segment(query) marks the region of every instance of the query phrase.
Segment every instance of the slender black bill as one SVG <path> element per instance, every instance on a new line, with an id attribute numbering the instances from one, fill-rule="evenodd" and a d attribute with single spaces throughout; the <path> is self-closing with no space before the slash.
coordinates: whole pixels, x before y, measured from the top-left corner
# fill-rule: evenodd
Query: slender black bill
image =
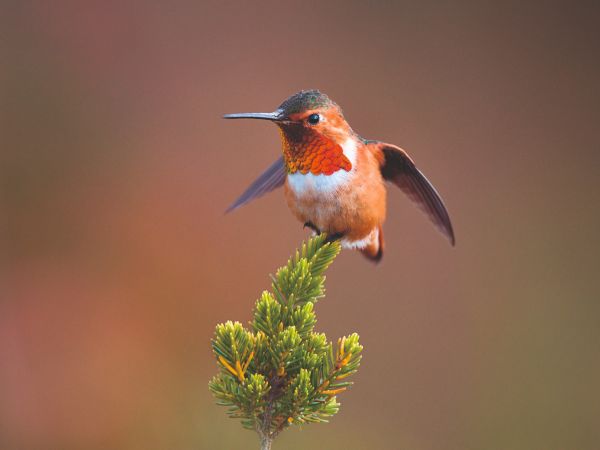
<path id="1" fill-rule="evenodd" d="M 281 156 L 255 180 L 237 200 L 227 208 L 226 213 L 230 212 L 251 201 L 283 185 L 287 176 L 287 172 L 283 157 Z M 224 115 L 223 118 L 228 119 L 254 119 L 267 120 L 286 124 L 287 120 L 280 109 L 270 113 L 237 113 Z"/>
<path id="2" fill-rule="evenodd" d="M 243 113 L 225 114 L 222 118 L 229 119 L 256 119 L 274 121 L 278 121 L 282 119 L 282 117 L 279 111 L 268 113 Z"/>

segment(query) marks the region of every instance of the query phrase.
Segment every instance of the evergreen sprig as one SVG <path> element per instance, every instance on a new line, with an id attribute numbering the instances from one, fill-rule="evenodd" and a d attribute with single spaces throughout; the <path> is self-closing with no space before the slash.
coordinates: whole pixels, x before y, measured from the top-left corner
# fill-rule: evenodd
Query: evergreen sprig
<path id="1" fill-rule="evenodd" d="M 313 332 L 316 321 L 314 305 L 324 294 L 325 272 L 340 251 L 339 242 L 328 242 L 323 234 L 307 241 L 272 278 L 272 292 L 264 291 L 256 303 L 253 318 L 247 330 L 237 321 L 217 325 L 212 347 L 221 371 L 209 382 L 209 388 L 216 398 L 219 405 L 226 406 L 228 416 L 241 419 L 243 427 L 258 431 L 263 449 L 269 449 L 274 437 L 289 425 L 316 422 L 325 422 L 339 410 L 337 395 L 353 384 L 347 378 L 358 370 L 362 350 L 357 333 L 338 339 L 336 348 L 324 334 Z"/>

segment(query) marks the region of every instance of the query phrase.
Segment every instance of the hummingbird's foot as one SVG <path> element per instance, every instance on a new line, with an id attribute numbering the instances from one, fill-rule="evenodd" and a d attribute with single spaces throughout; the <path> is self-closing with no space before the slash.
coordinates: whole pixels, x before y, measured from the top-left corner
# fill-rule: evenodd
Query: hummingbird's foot
<path id="1" fill-rule="evenodd" d="M 326 238 L 325 243 L 331 243 L 339 240 L 343 238 L 344 234 L 342 233 L 335 233 L 328 235 Z"/>
<path id="2" fill-rule="evenodd" d="M 309 222 L 304 223 L 304 228 L 308 228 L 307 227 L 314 231 L 317 235 L 321 234 L 321 232 L 313 223 L 309 221 Z"/>

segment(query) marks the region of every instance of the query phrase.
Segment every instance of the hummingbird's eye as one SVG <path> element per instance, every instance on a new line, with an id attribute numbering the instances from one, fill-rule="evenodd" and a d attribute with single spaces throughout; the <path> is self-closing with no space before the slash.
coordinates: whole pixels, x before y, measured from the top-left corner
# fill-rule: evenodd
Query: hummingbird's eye
<path id="1" fill-rule="evenodd" d="M 320 115 L 315 113 L 310 115 L 307 120 L 309 124 L 313 125 L 317 124 L 320 120 Z"/>

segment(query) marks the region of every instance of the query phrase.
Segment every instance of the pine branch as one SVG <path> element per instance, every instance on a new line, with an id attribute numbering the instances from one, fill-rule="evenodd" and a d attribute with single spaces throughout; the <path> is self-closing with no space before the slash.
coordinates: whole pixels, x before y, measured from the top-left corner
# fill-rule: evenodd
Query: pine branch
<path id="1" fill-rule="evenodd" d="M 353 384 L 347 379 L 358 370 L 362 350 L 357 333 L 338 339 L 335 348 L 325 335 L 314 331 L 316 320 L 314 304 L 324 296 L 325 272 L 340 251 L 339 242 L 327 243 L 324 235 L 320 235 L 303 244 L 288 261 L 271 279 L 272 292 L 264 291 L 256 303 L 249 330 L 240 323 L 231 321 L 217 325 L 212 346 L 220 371 L 209 383 L 209 388 L 217 400 L 217 404 L 227 407 L 229 417 L 241 419 L 243 427 L 257 431 L 261 441 L 261 449 L 270 449 L 273 439 L 286 428 L 292 425 L 316 422 L 326 422 L 339 411 L 338 395 Z"/>

